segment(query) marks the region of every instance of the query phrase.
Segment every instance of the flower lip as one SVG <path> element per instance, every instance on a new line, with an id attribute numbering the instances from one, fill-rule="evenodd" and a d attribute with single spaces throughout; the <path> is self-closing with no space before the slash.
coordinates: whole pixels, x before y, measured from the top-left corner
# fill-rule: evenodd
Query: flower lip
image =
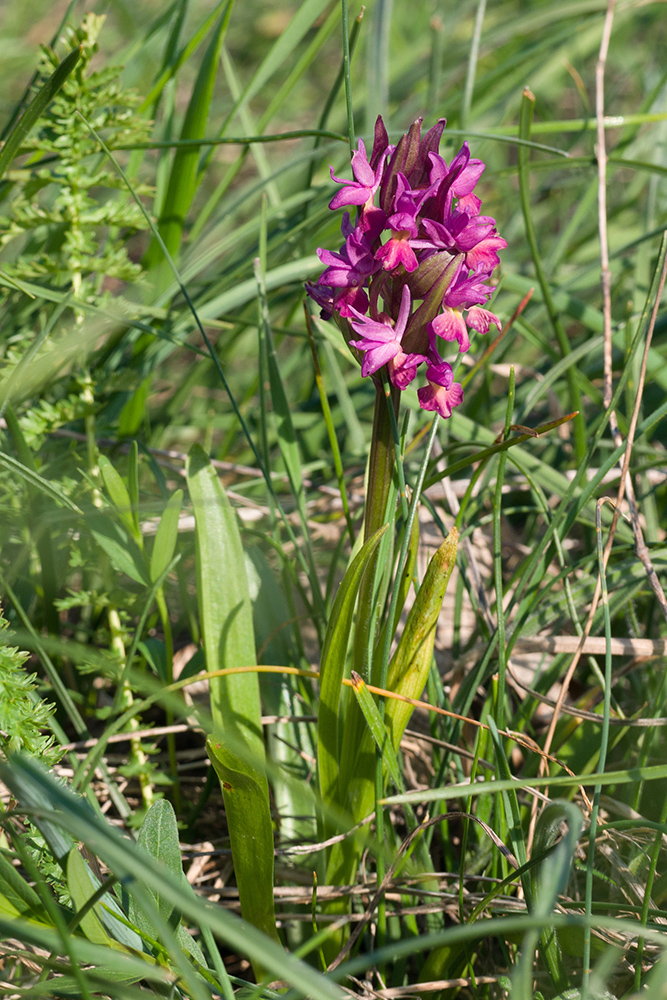
<path id="1" fill-rule="evenodd" d="M 409 288 L 406 284 L 402 289 L 401 304 L 395 327 L 389 317 L 383 313 L 378 321 L 365 316 L 352 307 L 349 307 L 353 317 L 349 319 L 350 326 L 362 337 L 358 340 L 350 340 L 350 345 L 365 353 L 362 365 L 362 376 L 373 374 L 385 364 L 403 353 L 401 349 L 401 342 L 407 323 L 410 311 L 411 299 Z"/>

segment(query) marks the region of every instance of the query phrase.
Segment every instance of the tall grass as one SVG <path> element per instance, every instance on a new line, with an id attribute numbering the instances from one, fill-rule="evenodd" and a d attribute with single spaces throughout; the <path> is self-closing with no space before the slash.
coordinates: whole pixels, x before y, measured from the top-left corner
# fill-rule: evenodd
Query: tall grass
<path id="1" fill-rule="evenodd" d="M 295 5 L 176 3 L 110 7 L 105 21 L 72 4 L 56 25 L 46 8 L 3 10 L 5 38 L 22 44 L 1 50 L 7 95 L 0 167 L 0 592 L 9 628 L 0 633 L 2 993 L 8 997 L 291 996 L 590 997 L 663 996 L 667 810 L 665 743 L 665 365 L 665 26 L 660 8 L 633 3 L 367 4 L 307 0 Z M 432 422 L 408 388 L 399 411 L 363 378 L 338 329 L 304 301 L 304 284 L 322 271 L 316 248 L 338 248 L 340 218 L 327 207 L 359 136 L 368 143 L 378 112 L 395 142 L 417 117 L 448 120 L 440 148 L 448 163 L 464 139 L 487 166 L 478 190 L 506 241 L 493 305 L 504 331 L 476 339 L 458 374 L 466 399 L 447 421 Z"/>

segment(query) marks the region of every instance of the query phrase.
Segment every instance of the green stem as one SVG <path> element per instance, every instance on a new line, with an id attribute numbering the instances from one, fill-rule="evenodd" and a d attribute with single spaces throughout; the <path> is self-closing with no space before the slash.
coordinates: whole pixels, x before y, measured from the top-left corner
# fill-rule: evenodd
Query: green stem
<path id="1" fill-rule="evenodd" d="M 393 428 L 396 423 L 400 400 L 400 391 L 394 387 L 390 387 L 390 398 L 394 411 L 394 420 L 391 419 L 389 408 L 386 401 L 385 390 L 381 384 L 376 384 L 376 396 L 369 465 L 368 485 L 364 518 L 364 539 L 368 538 L 385 523 L 385 509 L 391 485 L 395 454 Z"/>
<path id="2" fill-rule="evenodd" d="M 387 503 L 391 487 L 395 456 L 393 425 L 383 386 L 376 382 L 376 397 L 369 462 L 367 491 L 364 518 L 364 540 L 366 540 L 385 523 Z M 354 659 L 355 669 L 368 683 L 369 645 L 370 634 L 377 610 L 373 596 L 378 555 L 377 551 L 369 563 L 360 587 L 358 603 L 358 614 L 354 644 Z M 400 392 L 392 386 L 390 392 L 390 402 L 393 407 L 395 421 L 400 402 Z"/>
<path id="3" fill-rule="evenodd" d="M 597 771 L 600 775 L 604 773 L 609 743 L 612 676 L 611 637 L 611 621 L 602 540 L 602 530 L 601 509 L 603 501 L 598 500 L 596 510 L 596 529 L 598 564 L 601 588 L 601 600 L 604 618 L 606 646 L 605 663 L 605 675 L 603 709 L 603 722 L 600 738 L 600 747 Z M 594 788 L 589 830 L 588 856 L 585 887 L 585 913 L 588 920 L 584 930 L 583 953 L 583 975 L 581 991 L 582 1000 L 587 1000 L 590 988 L 591 962 L 591 925 L 595 845 L 601 793 L 601 784 L 596 784 Z"/>
<path id="4" fill-rule="evenodd" d="M 502 544 L 501 518 L 502 510 L 502 491 L 508 452 L 501 452 L 499 456 L 495 495 L 493 507 L 493 535 L 494 579 L 496 595 L 496 609 L 498 640 L 498 676 L 497 695 L 495 707 L 495 716 L 499 729 L 505 729 L 506 666 L 507 662 L 505 644 L 505 615 L 503 605 Z M 515 373 L 512 365 L 510 373 L 507 410 L 503 438 L 509 434 L 513 409 L 515 389 Z"/>

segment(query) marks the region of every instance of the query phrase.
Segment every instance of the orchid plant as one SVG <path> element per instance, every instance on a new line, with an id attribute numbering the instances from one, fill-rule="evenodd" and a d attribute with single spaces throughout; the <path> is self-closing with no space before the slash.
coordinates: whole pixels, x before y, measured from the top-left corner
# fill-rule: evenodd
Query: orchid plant
<path id="1" fill-rule="evenodd" d="M 497 232 L 494 219 L 480 214 L 481 201 L 473 192 L 485 165 L 472 157 L 466 142 L 448 165 L 437 150 L 446 122 L 442 119 L 422 137 L 420 117 L 393 147 L 382 118 L 378 116 L 370 158 L 362 139 L 352 157 L 353 181 L 331 176 L 341 186 L 328 205 L 333 210 L 356 205 L 356 220 L 346 211 L 341 225 L 345 242 L 338 252 L 317 249 L 325 270 L 306 290 L 320 308 L 322 319 L 335 319 L 364 376 L 373 378 L 376 390 L 374 422 L 370 447 L 363 537 L 366 562 L 362 572 L 351 562 L 341 594 L 356 571 L 358 592 L 351 657 L 356 700 L 346 702 L 341 687 L 350 619 L 332 613 L 321 663 L 318 765 L 322 803 L 345 810 L 353 823 L 360 823 L 376 802 L 376 835 L 382 840 L 382 812 L 377 803 L 386 757 L 397 751 L 412 708 L 396 725 L 394 696 L 420 697 L 431 666 L 436 623 L 455 559 L 458 535 L 454 528 L 431 561 L 390 663 L 389 654 L 400 613 L 405 604 L 417 546 L 416 489 L 408 512 L 406 494 L 394 474 L 398 441 L 398 421 L 401 394 L 414 380 L 424 364 L 426 384 L 416 391 L 420 408 L 436 414 L 421 471 L 425 469 L 439 417 L 448 418 L 464 398 L 452 363 L 440 354 L 451 343 L 463 354 L 470 348 L 469 328 L 484 334 L 501 322 L 486 306 L 494 290 L 490 280 L 506 242 Z M 333 845 L 327 856 L 326 881 L 338 886 L 353 881 L 362 844 Z M 402 496 L 403 526 L 401 548 L 392 583 L 379 579 L 391 568 L 392 525 L 399 492 Z M 360 693 L 365 681 L 392 695 L 373 721 L 370 695 Z M 344 945 L 345 933 L 333 935 L 325 949 L 331 960 Z M 331 663 L 330 644 L 338 649 L 338 664 Z M 330 912 L 342 912 L 347 903 L 333 903 Z M 425 855 L 422 870 L 430 871 L 430 860 Z"/>

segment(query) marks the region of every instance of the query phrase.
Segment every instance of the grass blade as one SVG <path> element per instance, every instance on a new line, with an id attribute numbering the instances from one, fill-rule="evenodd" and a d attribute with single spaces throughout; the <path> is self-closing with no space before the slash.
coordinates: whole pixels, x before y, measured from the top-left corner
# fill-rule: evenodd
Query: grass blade
<path id="1" fill-rule="evenodd" d="M 237 754 L 218 738 L 212 735 L 207 741 L 207 751 L 223 790 L 226 817 L 231 842 L 235 876 L 238 888 L 243 918 L 274 940 L 279 941 L 275 920 L 273 888 L 273 828 L 268 799 L 268 793 L 265 775 L 256 769 L 248 759 Z M 266 972 L 263 963 L 254 961 L 253 966 L 258 979 L 262 979 Z"/>
<path id="2" fill-rule="evenodd" d="M 0 178 L 4 175 L 9 165 L 17 154 L 23 141 L 36 123 L 46 110 L 53 99 L 75 67 L 81 55 L 82 51 L 80 47 L 71 51 L 60 64 L 35 97 L 7 137 L 0 153 Z"/>
<path id="3" fill-rule="evenodd" d="M 129 892 L 134 892 L 139 882 L 143 880 L 159 891 L 196 926 L 207 925 L 218 938 L 239 952 L 270 967 L 274 979 L 283 979 L 307 996 L 316 996 L 320 1000 L 342 1000 L 345 996 L 341 988 L 294 957 L 285 953 L 277 944 L 218 905 L 214 905 L 183 891 L 182 882 L 162 866 L 136 843 L 102 817 L 95 814 L 65 786 L 58 783 L 35 762 L 25 757 L 16 755 L 9 764 L 0 761 L 0 775 L 25 809 L 27 788 L 32 788 L 33 799 L 38 792 L 47 819 L 84 842 L 126 886 Z M 80 955 L 99 965 L 99 951 L 90 946 L 81 949 Z M 144 962 L 138 964 L 133 960 L 133 968 L 141 974 L 144 967 L 147 976 L 154 975 L 154 966 Z M 118 961 L 129 960 L 133 957 L 118 952 Z M 53 950 L 57 953 L 61 942 L 57 939 Z"/>
<path id="4" fill-rule="evenodd" d="M 180 245 L 186 217 L 199 183 L 198 171 L 199 149 L 195 147 L 180 147 L 175 154 L 168 187 L 159 223 L 159 232 L 170 255 L 175 256 Z M 181 132 L 181 139 L 199 139 L 204 136 L 218 67 L 220 50 L 228 25 L 234 0 L 228 0 L 226 8 L 219 20 L 210 40 L 194 86 Z M 158 294 L 171 283 L 171 269 L 157 241 L 153 240 L 146 254 L 146 265 L 155 267 L 155 287 Z"/>

